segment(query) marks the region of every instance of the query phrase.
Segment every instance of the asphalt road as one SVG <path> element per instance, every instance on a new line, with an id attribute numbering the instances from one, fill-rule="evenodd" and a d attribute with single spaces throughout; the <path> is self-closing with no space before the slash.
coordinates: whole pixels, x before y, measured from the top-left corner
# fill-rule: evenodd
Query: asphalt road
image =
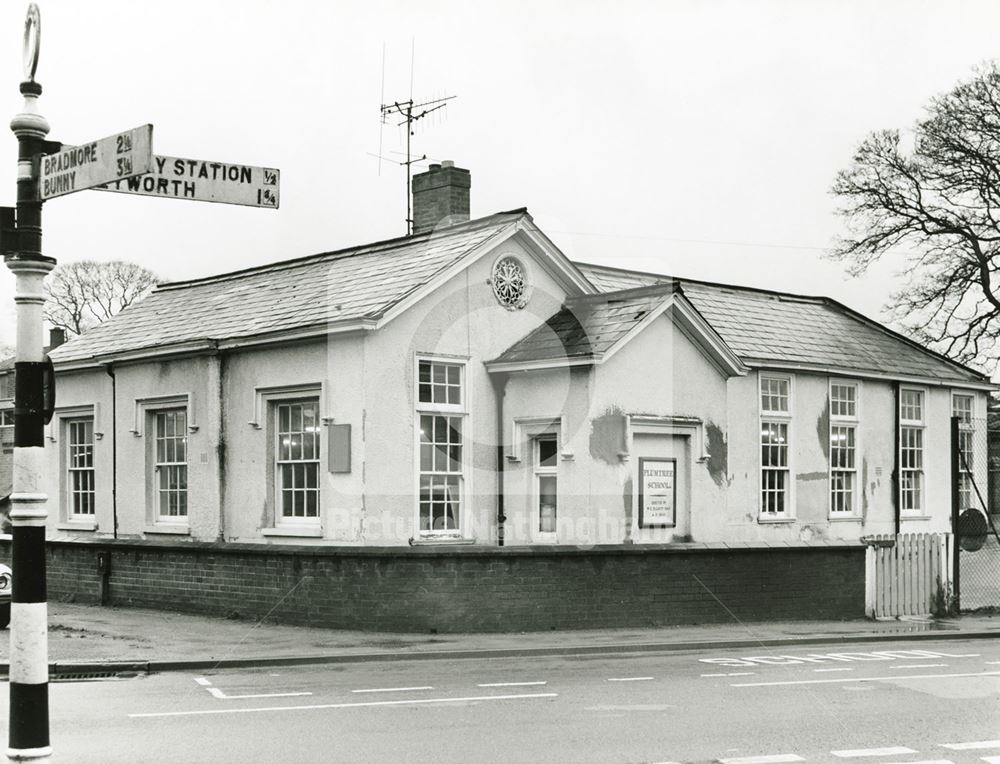
<path id="1" fill-rule="evenodd" d="M 365 663 L 275 670 L 164 674 L 120 680 L 61 682 L 51 684 L 52 739 L 56 762 L 522 762 L 730 762 L 766 764 L 797 761 L 1000 762 L 1000 643 L 987 640 L 949 640 L 790 648 L 605 656 Z M 0 715 L 6 720 L 7 692 L 2 692 Z"/>

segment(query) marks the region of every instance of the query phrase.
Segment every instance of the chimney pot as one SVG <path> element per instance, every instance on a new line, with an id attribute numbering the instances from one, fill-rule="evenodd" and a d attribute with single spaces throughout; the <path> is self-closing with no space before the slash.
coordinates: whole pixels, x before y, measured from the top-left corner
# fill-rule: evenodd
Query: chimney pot
<path id="1" fill-rule="evenodd" d="M 454 167 L 454 162 L 451 160 L 443 160 L 441 163 L 440 167 L 445 168 L 449 168 Z"/>

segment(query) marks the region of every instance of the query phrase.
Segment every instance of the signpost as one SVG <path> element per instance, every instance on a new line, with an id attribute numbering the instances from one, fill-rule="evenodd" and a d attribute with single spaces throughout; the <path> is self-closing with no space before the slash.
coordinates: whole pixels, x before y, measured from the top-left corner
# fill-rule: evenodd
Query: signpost
<path id="1" fill-rule="evenodd" d="M 278 208 L 280 171 L 276 169 L 209 161 L 154 155 L 152 168 L 146 175 L 116 180 L 93 188 L 97 190 L 259 207 Z"/>
<path id="2" fill-rule="evenodd" d="M 17 341 L 15 365 L 13 483 L 11 502 L 13 584 L 10 625 L 8 758 L 13 761 L 49 759 L 52 751 L 49 737 L 46 560 L 47 496 L 44 492 L 44 430 L 46 411 L 54 404 L 43 346 L 43 278 L 57 265 L 54 259 L 42 254 L 41 212 L 43 201 L 90 188 L 119 192 L 278 208 L 279 170 L 171 157 L 153 157 L 151 124 L 79 146 L 68 147 L 45 139 L 51 127 L 37 109 L 42 87 L 35 81 L 40 41 L 40 14 L 36 3 L 30 3 L 25 24 L 23 50 L 22 112 L 14 116 L 10 126 L 18 141 L 17 206 L 0 208 L 0 253 L 16 279 Z"/>
<path id="3" fill-rule="evenodd" d="M 118 180 L 148 173 L 153 166 L 152 143 L 152 125 L 149 124 L 78 146 L 67 147 L 56 153 L 42 156 L 38 189 L 40 200 L 45 200 Z"/>

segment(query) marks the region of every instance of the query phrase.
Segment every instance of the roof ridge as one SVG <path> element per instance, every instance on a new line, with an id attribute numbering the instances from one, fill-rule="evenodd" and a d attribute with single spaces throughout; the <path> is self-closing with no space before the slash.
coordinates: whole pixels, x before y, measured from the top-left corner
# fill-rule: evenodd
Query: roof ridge
<path id="1" fill-rule="evenodd" d="M 386 251 L 407 246 L 416 242 L 436 237 L 448 237 L 467 231 L 485 227 L 504 218 L 529 214 L 525 206 L 511 210 L 498 212 L 479 218 L 424 232 L 345 247 L 340 249 L 292 258 L 213 275 L 158 284 L 153 291 L 157 292 L 170 291 L 210 283 L 232 280 L 259 273 L 306 266 L 324 260 L 337 260 L 370 253 L 377 250 Z"/>
<path id="2" fill-rule="evenodd" d="M 830 299 L 822 295 L 810 295 L 737 284 L 710 281 L 647 271 L 643 271 L 599 264 L 587 263 L 580 261 L 573 261 L 577 267 L 593 268 L 627 274 L 633 274 L 678 282 L 683 287 L 684 283 L 688 283 L 725 289 L 732 289 L 759 293 L 802 300 L 822 301 Z"/>
<path id="3" fill-rule="evenodd" d="M 635 297 L 649 296 L 682 291 L 679 280 L 673 279 L 660 283 L 605 292 L 589 295 L 582 295 L 567 299 L 567 306 L 607 302 Z"/>

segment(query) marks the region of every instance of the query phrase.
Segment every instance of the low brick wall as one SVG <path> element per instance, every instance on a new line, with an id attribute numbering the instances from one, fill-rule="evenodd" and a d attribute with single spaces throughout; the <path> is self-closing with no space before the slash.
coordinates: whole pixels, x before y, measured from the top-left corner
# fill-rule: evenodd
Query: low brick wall
<path id="1" fill-rule="evenodd" d="M 380 548 L 311 547 L 89 540 L 85 541 L 50 541 L 47 548 L 49 600 L 99 603 L 102 577 L 97 564 L 98 552 L 110 552 L 111 570 L 107 580 L 107 603 L 256 620 L 354 630 L 424 632 L 489 632 L 616 627 L 640 627 L 740 621 L 859 618 L 864 616 L 865 549 L 860 545 L 812 545 L 713 549 L 702 545 L 517 548 L 452 547 Z M 0 542 L 0 551 L 9 558 L 9 541 Z"/>

